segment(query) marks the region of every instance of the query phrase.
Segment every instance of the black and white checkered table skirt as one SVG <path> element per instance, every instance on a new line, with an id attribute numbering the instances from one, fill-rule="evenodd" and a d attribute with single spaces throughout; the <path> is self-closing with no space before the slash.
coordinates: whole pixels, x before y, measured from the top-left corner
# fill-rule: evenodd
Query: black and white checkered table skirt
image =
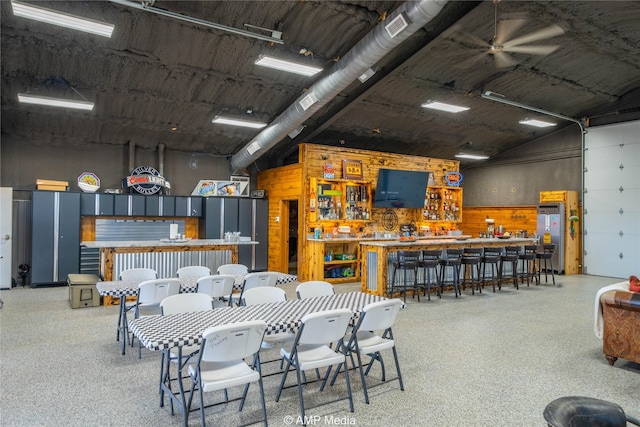
<path id="1" fill-rule="evenodd" d="M 129 328 L 136 336 L 143 346 L 151 350 L 161 350 L 179 346 L 199 344 L 204 330 L 209 327 L 248 320 L 264 320 L 268 326 L 266 334 L 270 335 L 285 332 L 295 332 L 298 327 L 303 316 L 308 313 L 341 308 L 352 309 L 355 318 L 366 304 L 386 299 L 384 297 L 358 292 L 351 292 L 328 296 L 291 300 L 283 302 L 259 304 L 250 306 L 217 308 L 213 310 L 178 314 L 165 316 L 151 316 L 129 320 Z"/>
<path id="2" fill-rule="evenodd" d="M 105 281 L 97 282 L 96 286 L 98 291 L 101 296 L 124 297 L 137 295 L 138 285 L 142 282 L 139 280 L 133 280 L 131 281 Z M 180 278 L 181 284 L 181 292 L 196 292 L 197 278 L 193 277 L 184 277 Z M 297 281 L 297 276 L 283 273 L 278 273 L 277 284 L 283 284 Z M 244 280 L 244 275 L 235 275 L 234 291 L 241 292 Z"/>

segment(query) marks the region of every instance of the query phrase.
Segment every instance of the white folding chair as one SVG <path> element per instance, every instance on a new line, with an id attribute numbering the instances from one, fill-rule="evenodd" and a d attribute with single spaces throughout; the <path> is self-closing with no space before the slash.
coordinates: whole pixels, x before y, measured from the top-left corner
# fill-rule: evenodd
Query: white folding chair
<path id="1" fill-rule="evenodd" d="M 167 315 L 190 312 L 212 310 L 213 308 L 213 301 L 211 296 L 203 293 L 178 293 L 180 294 L 171 295 L 163 299 L 159 305 L 162 315 Z"/>
<path id="2" fill-rule="evenodd" d="M 266 303 L 286 301 L 286 292 L 280 288 L 267 286 L 263 286 L 246 290 L 243 294 L 242 301 L 243 299 L 243 305 L 253 305 L 262 303 Z"/>
<path id="3" fill-rule="evenodd" d="M 365 306 L 353 331 L 346 344 L 347 354 L 353 359 L 352 354 L 356 354 L 365 401 L 369 405 L 369 398 L 365 378 L 369 373 L 373 364 L 376 360 L 380 362 L 382 374 L 381 380 L 386 381 L 384 362 L 380 352 L 392 348 L 400 389 L 404 390 L 403 382 L 398 360 L 396 348 L 392 330 L 392 326 L 399 311 L 402 306 L 402 301 L 398 299 L 391 299 L 372 303 Z M 370 356 L 366 371 L 363 370 L 362 356 Z M 339 370 L 334 373 L 332 383 L 336 378 Z"/>
<path id="4" fill-rule="evenodd" d="M 156 279 L 157 277 L 157 273 L 154 269 L 148 268 L 133 268 L 120 271 L 119 280 L 126 281 L 142 281 Z M 117 341 L 120 339 L 120 331 L 124 328 L 125 332 L 124 336 L 128 336 L 127 328 L 127 324 L 122 325 L 123 314 L 126 319 L 126 313 L 135 307 L 135 303 L 127 305 L 126 300 L 121 302 L 122 306 L 121 307 L 122 312 L 118 320 Z"/>
<path id="5" fill-rule="evenodd" d="M 132 269 L 127 269 L 120 272 L 120 280 L 126 281 L 133 280 L 151 280 L 157 278 L 157 273 L 154 269 L 148 268 L 130 268 Z"/>
<path id="6" fill-rule="evenodd" d="M 225 264 L 221 265 L 217 268 L 217 274 L 242 275 L 246 275 L 248 272 L 248 267 L 242 264 Z"/>
<path id="7" fill-rule="evenodd" d="M 331 283 L 324 281 L 307 281 L 299 284 L 296 288 L 296 292 L 298 299 L 301 299 L 314 297 L 334 295 L 335 291 L 334 287 Z"/>
<path id="8" fill-rule="evenodd" d="M 250 289 L 245 292 L 243 298 L 244 305 L 248 306 L 263 303 L 278 302 L 282 302 L 286 301 L 286 293 L 283 289 L 275 287 L 258 287 L 256 288 Z M 269 349 L 269 348 L 286 346 L 292 344 L 295 334 L 288 332 L 280 332 L 276 334 L 266 335 L 263 337 L 262 348 Z M 281 370 L 283 365 L 281 358 L 273 360 L 263 361 L 263 364 L 279 361 Z"/>
<path id="9" fill-rule="evenodd" d="M 190 365 L 188 369 L 192 382 L 187 408 L 189 414 L 196 387 L 199 392 L 201 425 L 205 426 L 203 394 L 219 390 L 226 390 L 231 387 L 239 385 L 245 385 L 241 397 L 230 400 L 225 392 L 225 400 L 216 404 L 217 405 L 236 400 L 241 400 L 239 411 L 242 411 L 250 383 L 258 381 L 262 408 L 263 424 L 267 426 L 267 417 L 262 378 L 260 368 L 260 359 L 259 352 L 262 339 L 267 327 L 264 321 L 255 320 L 228 324 L 212 327 L 204 331 L 197 363 Z M 247 364 L 244 359 L 253 355 L 251 365 Z"/>
<path id="10" fill-rule="evenodd" d="M 337 364 L 339 370 L 342 365 L 346 365 L 346 357 L 343 351 L 344 346 L 342 341 L 353 313 L 348 309 L 335 309 L 306 314 L 303 318 L 291 349 L 281 348 L 281 356 L 287 362 L 275 400 L 278 402 L 285 383 L 290 366 L 295 367 L 297 378 L 297 385 L 302 422 L 306 426 L 306 421 L 302 389 L 302 377 L 303 371 L 312 369 L 327 368 L 319 391 L 323 391 L 332 367 Z M 354 411 L 351 389 L 349 380 L 348 369 L 344 369 L 350 408 L 350 412 Z M 339 344 L 333 348 L 328 345 L 336 342 Z"/>
<path id="11" fill-rule="evenodd" d="M 279 276 L 279 274 L 275 272 L 257 272 L 253 273 L 248 273 L 245 277 L 242 289 L 237 301 L 239 306 L 241 302 L 243 297 L 244 292 L 250 289 L 267 286 L 270 287 L 275 287 Z"/>
<path id="12" fill-rule="evenodd" d="M 217 275 L 209 275 L 198 278 L 196 286 L 196 292 L 206 294 L 212 297 L 214 302 L 214 307 L 227 305 L 231 307 L 231 295 L 233 291 L 233 287 L 235 282 L 235 276 L 219 274 Z"/>
<path id="13" fill-rule="evenodd" d="M 200 311 L 207 311 L 213 309 L 213 299 L 209 295 L 202 293 L 181 293 L 165 297 L 160 303 L 161 315 L 167 315 Z M 169 351 L 165 350 L 162 352 L 161 371 L 160 378 L 161 402 L 160 406 L 163 406 L 164 397 L 162 391 L 162 382 L 166 383 L 170 391 L 171 390 L 170 363 L 178 363 L 179 358 L 178 347 L 173 347 Z M 200 345 L 187 345 L 180 349 L 182 356 L 180 365 L 178 366 L 176 378 L 178 381 L 182 381 L 182 370 L 200 350 Z M 171 413 L 173 416 L 173 400 L 170 398 L 171 408 Z"/>
<path id="14" fill-rule="evenodd" d="M 137 319 L 146 316 L 161 314 L 160 303 L 163 299 L 169 296 L 179 294 L 181 284 L 180 279 L 170 278 L 168 279 L 155 279 L 145 281 L 139 284 L 137 299 L 135 307 L 135 318 Z M 141 358 L 141 345 L 138 341 L 138 358 Z M 133 338 L 131 343 L 133 344 Z"/>
<path id="15" fill-rule="evenodd" d="M 204 266 L 185 266 L 178 269 L 176 275 L 178 278 L 193 277 L 198 278 L 210 275 L 212 271 L 208 267 Z"/>

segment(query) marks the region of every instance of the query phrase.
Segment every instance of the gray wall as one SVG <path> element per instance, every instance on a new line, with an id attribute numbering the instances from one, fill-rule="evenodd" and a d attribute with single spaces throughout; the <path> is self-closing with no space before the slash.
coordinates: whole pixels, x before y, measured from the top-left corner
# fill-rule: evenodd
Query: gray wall
<path id="1" fill-rule="evenodd" d="M 582 136 L 578 124 L 572 124 L 548 136 L 537 139 L 497 157 L 461 170 L 464 178 L 462 183 L 464 206 L 501 206 L 534 205 L 539 202 L 540 191 L 573 190 L 578 191 L 579 199 L 582 200 Z"/>
<path id="2" fill-rule="evenodd" d="M 83 172 L 93 172 L 101 179 L 100 193 L 109 188 L 121 188 L 121 179 L 129 175 L 129 146 L 115 146 L 91 144 L 84 146 L 61 146 L 20 140 L 15 137 L 3 135 L 1 145 L 1 158 L 0 185 L 14 188 L 14 199 L 30 199 L 30 191 L 36 188 L 36 178 L 69 181 L 71 191 L 80 191 L 77 185 L 77 178 Z M 228 180 L 231 175 L 227 158 L 169 150 L 165 150 L 164 161 L 164 175 L 171 183 L 171 194 L 181 196 L 191 194 L 198 181 L 203 179 Z M 136 147 L 134 166 L 150 166 L 159 169 L 158 151 Z"/>

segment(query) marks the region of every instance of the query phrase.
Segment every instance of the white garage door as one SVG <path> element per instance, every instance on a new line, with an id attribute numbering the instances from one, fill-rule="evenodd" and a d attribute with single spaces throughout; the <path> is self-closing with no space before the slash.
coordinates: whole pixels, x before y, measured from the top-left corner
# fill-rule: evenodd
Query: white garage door
<path id="1" fill-rule="evenodd" d="M 589 128 L 585 140 L 585 173 L 583 205 L 584 211 L 584 257 L 583 272 L 587 274 L 625 278 L 631 275 L 640 275 L 640 122 L 628 122 L 621 124 Z"/>

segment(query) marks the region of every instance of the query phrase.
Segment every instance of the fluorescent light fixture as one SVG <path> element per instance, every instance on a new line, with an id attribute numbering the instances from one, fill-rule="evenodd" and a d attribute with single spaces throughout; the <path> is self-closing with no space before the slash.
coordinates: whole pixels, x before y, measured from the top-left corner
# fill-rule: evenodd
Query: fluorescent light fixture
<path id="1" fill-rule="evenodd" d="M 258 129 L 265 127 L 267 124 L 263 122 L 254 121 L 239 119 L 229 118 L 220 116 L 216 116 L 212 121 L 213 123 L 222 124 Z"/>
<path id="2" fill-rule="evenodd" d="M 18 94 L 18 99 L 19 103 L 38 105 L 66 108 L 85 110 L 90 111 L 95 107 L 93 102 L 64 99 L 42 96 L 36 96 L 25 94 Z"/>
<path id="3" fill-rule="evenodd" d="M 94 34 L 110 38 L 114 29 L 114 25 L 101 22 L 47 9 L 16 1 L 12 1 L 12 6 L 14 15 L 38 21 Z"/>
<path id="4" fill-rule="evenodd" d="M 533 119 L 525 119 L 518 122 L 521 124 L 533 126 L 543 128 L 547 127 L 556 126 L 556 123 L 547 122 L 539 120 Z"/>
<path id="5" fill-rule="evenodd" d="M 422 107 L 425 108 L 433 109 L 447 112 L 456 113 L 469 110 L 469 107 L 464 107 L 430 100 L 423 104 L 422 103 Z"/>
<path id="6" fill-rule="evenodd" d="M 261 55 L 255 62 L 256 65 L 264 66 L 270 68 L 293 73 L 309 77 L 314 75 L 323 70 L 321 67 L 310 66 L 276 58 L 265 55 Z"/>
<path id="7" fill-rule="evenodd" d="M 489 159 L 489 156 L 483 154 L 479 154 L 467 152 L 462 151 L 454 156 L 457 158 L 473 160 L 484 160 Z"/>

